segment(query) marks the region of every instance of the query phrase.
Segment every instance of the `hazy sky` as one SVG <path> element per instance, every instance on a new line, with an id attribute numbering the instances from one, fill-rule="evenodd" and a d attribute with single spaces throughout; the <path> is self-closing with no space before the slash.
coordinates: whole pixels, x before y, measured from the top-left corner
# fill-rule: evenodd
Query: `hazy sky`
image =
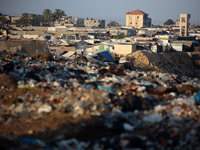
<path id="1" fill-rule="evenodd" d="M 60 9 L 65 11 L 68 16 L 72 16 L 74 18 L 79 17 L 77 18 L 82 18 L 87 19 L 85 18 L 103 19 L 107 22 L 116 21 L 122 24 L 125 24 L 125 15 L 127 10 L 131 11 L 139 9 L 149 14 L 149 17 L 152 18 L 152 23 L 156 24 L 160 24 L 164 23 L 167 19 L 171 19 L 175 21 L 179 18 L 181 13 L 187 13 L 191 14 L 191 24 L 200 24 L 200 0 L 1 0 L 0 7 L 0 11 L 4 14 L 15 16 L 19 16 L 23 13 L 27 12 L 28 13 L 42 14 L 44 9 L 50 9 L 53 11 L 56 9 Z"/>

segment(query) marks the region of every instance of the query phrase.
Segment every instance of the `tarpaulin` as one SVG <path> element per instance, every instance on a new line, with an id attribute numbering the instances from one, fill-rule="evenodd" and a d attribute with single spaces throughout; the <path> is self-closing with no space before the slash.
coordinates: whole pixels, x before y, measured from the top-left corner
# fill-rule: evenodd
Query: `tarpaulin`
<path id="1" fill-rule="evenodd" d="M 108 51 L 104 51 L 99 53 L 107 60 L 110 61 L 114 61 L 113 57 L 112 57 Z"/>

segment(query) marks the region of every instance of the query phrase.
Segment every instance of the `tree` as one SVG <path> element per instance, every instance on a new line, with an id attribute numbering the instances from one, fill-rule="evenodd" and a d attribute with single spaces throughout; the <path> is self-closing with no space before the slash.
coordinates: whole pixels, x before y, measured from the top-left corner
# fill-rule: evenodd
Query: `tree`
<path id="1" fill-rule="evenodd" d="M 169 25 L 174 24 L 173 20 L 172 19 L 168 19 L 164 24 L 165 25 Z"/>
<path id="2" fill-rule="evenodd" d="M 51 24 L 51 22 L 53 19 L 52 11 L 49 9 L 45 9 L 43 12 L 43 20 L 44 24 L 50 26 Z"/>
<path id="3" fill-rule="evenodd" d="M 59 9 L 55 9 L 54 14 L 53 12 L 53 17 L 55 20 L 59 20 L 64 16 L 66 16 L 66 14 L 63 10 Z"/>
<path id="4" fill-rule="evenodd" d="M 0 24 L 4 25 L 8 25 L 10 22 L 10 20 L 5 17 L 6 16 L 0 15 Z"/>
<path id="5" fill-rule="evenodd" d="M 32 26 L 39 26 L 42 21 L 42 16 L 37 14 L 30 14 L 30 17 L 31 21 L 30 21 Z"/>
<path id="6" fill-rule="evenodd" d="M 121 26 L 115 21 L 110 21 L 112 22 L 108 23 L 108 26 L 111 27 L 112 26 L 117 27 Z"/>
<path id="7" fill-rule="evenodd" d="M 118 39 L 122 39 L 122 37 L 120 33 L 117 33 L 116 39 L 117 38 Z"/>
<path id="8" fill-rule="evenodd" d="M 30 25 L 30 14 L 26 13 L 23 13 L 20 18 L 18 22 L 16 23 L 27 26 L 28 25 Z"/>

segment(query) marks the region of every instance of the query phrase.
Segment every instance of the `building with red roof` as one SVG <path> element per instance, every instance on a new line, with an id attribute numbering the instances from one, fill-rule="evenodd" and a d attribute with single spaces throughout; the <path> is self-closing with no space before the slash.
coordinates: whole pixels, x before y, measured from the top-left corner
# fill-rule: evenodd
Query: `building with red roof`
<path id="1" fill-rule="evenodd" d="M 149 14 L 146 13 L 138 9 L 137 10 L 131 11 L 132 12 L 127 11 L 126 16 L 126 26 L 131 27 L 139 28 L 146 27 L 150 27 L 151 25 L 151 18 L 148 17 Z"/>

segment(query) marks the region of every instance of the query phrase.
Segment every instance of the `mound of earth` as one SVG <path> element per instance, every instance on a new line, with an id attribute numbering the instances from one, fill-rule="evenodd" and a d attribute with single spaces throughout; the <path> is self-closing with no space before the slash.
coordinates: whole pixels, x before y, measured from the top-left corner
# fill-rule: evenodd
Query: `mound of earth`
<path id="1" fill-rule="evenodd" d="M 0 84 L 0 88 L 3 89 L 8 88 L 8 89 L 12 88 L 16 88 L 17 86 L 16 81 L 10 76 L 4 73 L 2 74 L 0 74 L 0 82 L 1 80 Z"/>
<path id="2" fill-rule="evenodd" d="M 129 56 L 129 57 L 132 61 L 135 68 L 140 68 L 144 70 L 155 70 L 159 72 L 170 73 L 178 74 L 179 75 L 183 75 L 191 77 L 200 77 L 199 71 L 196 67 L 195 69 L 194 63 L 192 57 L 185 52 L 179 52 L 163 53 L 159 53 L 159 54 L 151 52 L 152 51 L 146 50 L 141 50 L 135 52 L 130 55 Z"/>

